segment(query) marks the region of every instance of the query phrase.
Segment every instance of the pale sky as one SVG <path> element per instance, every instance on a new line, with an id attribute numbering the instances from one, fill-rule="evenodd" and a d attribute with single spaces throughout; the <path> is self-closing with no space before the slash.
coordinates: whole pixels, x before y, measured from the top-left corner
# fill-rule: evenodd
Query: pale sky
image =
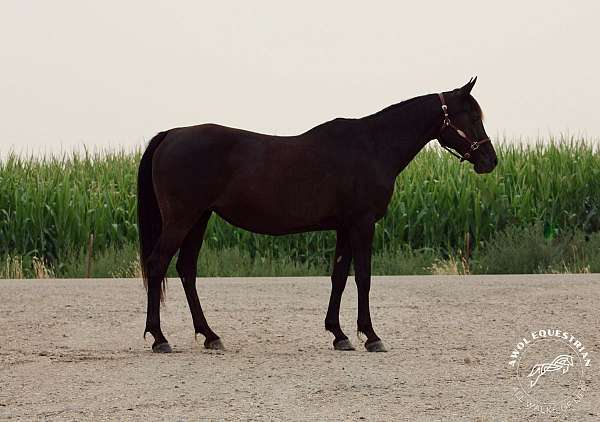
<path id="1" fill-rule="evenodd" d="M 568 132 L 600 139 L 600 1 L 436 1 L 400 2 L 304 1 L 288 2 L 279 0 L 234 2 L 200 1 L 66 1 L 0 0 L 0 150 L 56 151 L 61 148 L 139 145 L 161 130 L 184 125 L 212 122 L 261 132 L 284 135 L 299 133 L 334 117 L 361 117 L 409 97 L 456 88 L 476 74 L 479 81 L 473 92 L 485 111 L 488 135 L 532 138 Z"/>

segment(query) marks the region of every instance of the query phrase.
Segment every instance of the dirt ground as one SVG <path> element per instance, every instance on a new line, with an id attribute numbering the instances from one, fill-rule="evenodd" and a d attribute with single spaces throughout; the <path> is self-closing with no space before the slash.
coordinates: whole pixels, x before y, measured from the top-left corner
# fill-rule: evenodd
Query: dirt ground
<path id="1" fill-rule="evenodd" d="M 170 421 L 217 420 L 470 420 L 478 421 L 551 419 L 526 407 L 513 396 L 515 382 L 508 361 L 515 344 L 529 332 L 543 328 L 557 328 L 577 334 L 591 354 L 591 365 L 586 373 L 586 393 L 579 403 L 553 420 L 600 420 L 600 275 L 543 275 L 539 276 L 375 277 L 371 294 L 373 325 L 389 349 L 389 353 L 367 353 L 355 336 L 356 288 L 350 279 L 341 310 L 342 326 L 358 349 L 353 352 L 334 352 L 323 322 L 328 301 L 330 281 L 326 278 L 199 279 L 199 290 L 209 323 L 225 342 L 225 352 L 206 351 L 194 342 L 191 320 L 179 280 L 170 280 L 166 305 L 162 311 L 163 329 L 175 352 L 167 356 L 150 353 L 151 340 L 142 340 L 145 317 L 145 294 L 140 280 L 0 280 L 0 420 L 166 420 Z"/>

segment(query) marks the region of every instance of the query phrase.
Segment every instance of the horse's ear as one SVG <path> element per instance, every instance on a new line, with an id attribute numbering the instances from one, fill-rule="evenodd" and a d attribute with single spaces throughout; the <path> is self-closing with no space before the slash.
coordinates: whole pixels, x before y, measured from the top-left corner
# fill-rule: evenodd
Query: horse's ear
<path id="1" fill-rule="evenodd" d="M 460 91 L 463 96 L 467 96 L 469 95 L 477 80 L 477 76 L 474 76 L 476 77 L 470 79 L 464 86 L 460 88 Z"/>

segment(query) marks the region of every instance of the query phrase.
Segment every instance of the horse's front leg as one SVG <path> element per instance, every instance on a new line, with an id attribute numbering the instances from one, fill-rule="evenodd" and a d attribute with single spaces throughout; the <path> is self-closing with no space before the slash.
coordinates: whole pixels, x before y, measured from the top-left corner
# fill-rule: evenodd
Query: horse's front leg
<path id="1" fill-rule="evenodd" d="M 325 328 L 335 336 L 333 343 L 334 349 L 346 351 L 351 350 L 355 350 L 352 344 L 341 328 L 339 320 L 339 314 L 342 295 L 346 285 L 351 261 L 351 257 L 350 246 L 347 231 L 341 228 L 337 233 L 336 247 L 331 278 L 332 288 L 327 313 L 325 320 Z"/>
<path id="2" fill-rule="evenodd" d="M 387 351 L 383 343 L 376 334 L 373 328 L 370 315 L 369 298 L 371 275 L 371 266 L 372 246 L 375 226 L 375 222 L 374 218 L 367 216 L 357 221 L 349 232 L 351 248 L 355 271 L 355 277 L 358 293 L 358 312 L 357 325 L 358 331 L 366 335 L 367 339 L 364 345 L 368 352 L 383 352 Z"/>

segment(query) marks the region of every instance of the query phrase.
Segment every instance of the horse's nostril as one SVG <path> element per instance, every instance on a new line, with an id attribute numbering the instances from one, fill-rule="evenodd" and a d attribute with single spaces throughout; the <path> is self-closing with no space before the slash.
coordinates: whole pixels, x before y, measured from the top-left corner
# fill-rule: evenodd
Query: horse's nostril
<path id="1" fill-rule="evenodd" d="M 495 167 L 498 163 L 498 161 L 497 157 L 494 157 L 493 162 L 493 163 Z"/>

